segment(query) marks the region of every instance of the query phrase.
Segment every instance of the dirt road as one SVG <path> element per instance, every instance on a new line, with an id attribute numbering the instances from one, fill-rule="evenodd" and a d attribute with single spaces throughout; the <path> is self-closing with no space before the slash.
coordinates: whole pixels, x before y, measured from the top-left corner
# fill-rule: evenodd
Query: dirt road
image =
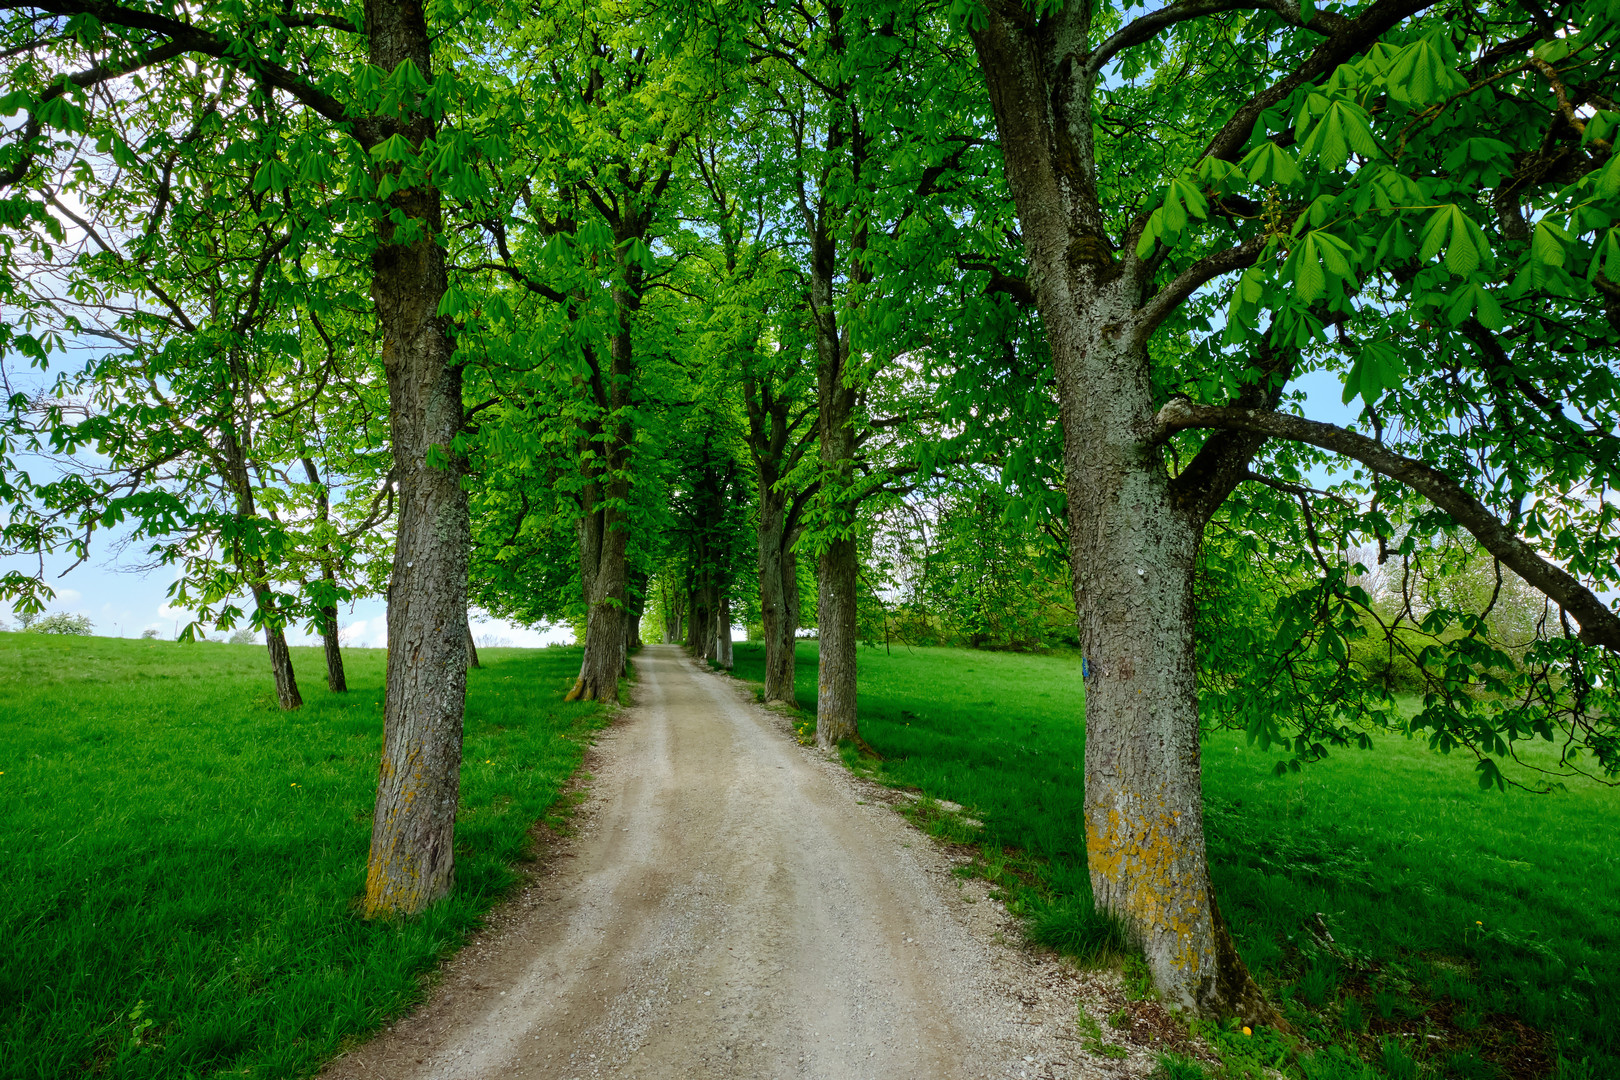
<path id="1" fill-rule="evenodd" d="M 1153 1063 L 1141 1049 L 1122 1062 L 1089 1057 L 1075 1035 L 1076 996 L 1109 994 L 1096 980 L 1012 946 L 1008 917 L 979 884 L 951 876 L 952 856 L 904 821 L 874 787 L 791 739 L 787 721 L 749 702 L 738 683 L 699 668 L 674 647 L 653 645 L 637 658 L 636 704 L 601 740 L 589 766 L 595 778 L 570 850 L 451 964 L 427 1005 L 333 1065 L 326 1076 L 436 1080 L 503 1078 L 883 1078 L 1142 1076 Z"/>

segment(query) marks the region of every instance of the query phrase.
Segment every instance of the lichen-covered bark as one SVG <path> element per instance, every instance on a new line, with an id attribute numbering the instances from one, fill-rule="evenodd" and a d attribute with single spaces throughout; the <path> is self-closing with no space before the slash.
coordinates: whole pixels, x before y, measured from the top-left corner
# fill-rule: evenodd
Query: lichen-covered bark
<path id="1" fill-rule="evenodd" d="M 439 305 L 447 284 L 444 250 L 437 241 L 442 225 L 439 192 L 429 185 L 396 191 L 387 202 L 412 224 L 408 231 L 382 218 L 372 262 L 372 294 L 383 338 L 382 357 L 388 385 L 392 450 L 399 492 L 396 546 L 388 596 L 388 652 L 383 745 L 364 904 L 367 917 L 417 913 L 448 893 L 453 883 L 453 828 L 458 803 L 466 672 L 466 597 L 470 533 L 467 496 L 460 485 L 464 464 L 451 447 L 464 422 L 460 371 Z M 433 80 L 429 39 L 422 6 L 414 0 L 368 0 L 364 10 L 370 62 L 389 73 L 409 59 L 427 80 Z M 405 118 L 374 121 L 381 135 L 401 134 L 416 147 L 434 135 L 434 123 L 424 114 L 408 114 Z"/>
<path id="2" fill-rule="evenodd" d="M 1210 887 L 1203 830 L 1194 641 L 1193 574 L 1203 517 L 1177 504 L 1157 443 L 1142 306 L 1151 270 L 1110 245 L 1097 201 L 1090 84 L 1080 77 L 1090 32 L 1088 7 L 1077 4 L 1038 22 L 995 4 L 973 35 L 993 106 L 1028 257 L 1029 281 L 1052 350 L 1063 426 L 1071 568 L 1088 675 L 1086 682 L 1085 820 L 1090 874 L 1098 907 L 1119 917 L 1143 950 L 1158 989 L 1168 1002 L 1200 1014 L 1273 1018 L 1231 945 Z"/>

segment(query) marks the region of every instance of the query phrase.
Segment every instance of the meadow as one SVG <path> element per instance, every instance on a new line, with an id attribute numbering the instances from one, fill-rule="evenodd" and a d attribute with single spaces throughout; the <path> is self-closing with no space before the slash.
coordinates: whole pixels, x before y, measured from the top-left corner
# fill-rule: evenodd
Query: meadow
<path id="1" fill-rule="evenodd" d="M 1472 757 L 1431 753 L 1426 744 L 1392 734 L 1377 737 L 1372 751 L 1339 750 L 1299 774 L 1272 775 L 1279 754 L 1247 745 L 1241 734 L 1213 733 L 1203 743 L 1208 841 L 1216 892 L 1246 961 L 1298 1032 L 1322 1051 L 1297 1057 L 1291 1069 L 1310 1080 L 1537 1077 L 1583 1080 L 1620 1077 L 1620 791 L 1588 782 L 1547 795 L 1478 789 Z M 845 758 L 882 781 L 962 804 L 981 829 L 963 823 L 961 815 L 922 815 L 933 832 L 980 845 L 984 873 L 998 881 L 1036 941 L 1076 954 L 1108 952 L 1108 936 L 1093 912 L 1082 835 L 1083 688 L 1078 660 L 1067 654 L 1035 655 L 898 647 L 861 648 L 859 660 L 861 734 L 881 760 L 849 750 Z M 813 726 L 815 642 L 800 642 L 796 692 Z M 763 680 L 763 646 L 737 645 L 735 675 Z"/>
<path id="2" fill-rule="evenodd" d="M 533 825 L 555 807 L 602 715 L 598 706 L 561 702 L 581 662 L 578 649 L 481 649 L 483 668 L 470 672 L 454 894 L 417 921 L 370 923 L 359 916 L 381 739 L 384 651 L 347 650 L 349 693 L 328 693 L 319 649 L 293 649 L 307 704 L 292 714 L 276 709 L 263 647 L 14 634 L 0 636 L 0 1075 L 15 1080 L 84 1075 L 116 1078 L 307 1075 L 344 1046 L 417 1001 L 436 960 L 457 946 L 518 874 L 514 866 L 531 852 Z"/>

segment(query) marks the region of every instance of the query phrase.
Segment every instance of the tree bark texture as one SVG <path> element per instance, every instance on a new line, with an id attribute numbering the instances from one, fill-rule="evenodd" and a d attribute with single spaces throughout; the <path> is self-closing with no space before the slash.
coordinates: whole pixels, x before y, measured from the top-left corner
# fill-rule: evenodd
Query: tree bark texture
<path id="1" fill-rule="evenodd" d="M 320 609 L 321 629 L 329 690 L 334 693 L 343 693 L 347 692 L 346 675 L 338 632 L 337 611 L 332 605 Z"/>
<path id="2" fill-rule="evenodd" d="M 759 587 L 766 652 L 764 697 L 766 701 L 795 705 L 795 645 L 799 616 L 799 606 L 796 557 L 791 550 L 784 550 L 781 540 L 767 535 L 762 508 L 759 544 Z"/>
<path id="3" fill-rule="evenodd" d="M 796 556 L 793 550 L 799 531 L 797 520 L 804 494 L 792 499 L 779 488 L 786 454 L 802 451 L 802 446 L 789 448 L 788 402 L 771 398 L 767 388 L 751 384 L 747 394 L 753 453 L 757 480 L 757 513 L 756 517 L 757 575 L 765 649 L 765 700 L 796 704 L 794 644 L 800 616 Z"/>
<path id="4" fill-rule="evenodd" d="M 453 885 L 453 829 L 458 802 L 466 678 L 467 584 L 470 538 L 468 499 L 460 484 L 465 465 L 451 443 L 464 427 L 461 372 L 447 325 L 437 310 L 447 285 L 444 249 L 435 241 L 442 229 L 440 193 L 426 185 L 405 188 L 388 197 L 389 206 L 405 215 L 406 227 L 383 217 L 372 261 L 373 297 L 383 337 L 382 351 L 389 392 L 392 453 L 399 487 L 399 517 L 388 599 L 388 652 L 383 745 L 364 906 L 367 917 L 417 913 L 447 894 Z M 429 39 L 422 5 L 416 0 L 367 0 L 364 11 L 370 62 L 389 73 L 409 59 L 428 82 L 433 79 Z M 434 123 L 420 112 L 373 122 L 383 138 L 400 133 L 416 148 L 434 135 Z"/>
<path id="5" fill-rule="evenodd" d="M 836 488 L 853 483 L 855 447 L 853 423 L 855 391 L 844 382 L 845 343 L 835 333 L 817 332 L 821 357 L 818 375 L 820 411 L 820 453 L 824 473 L 834 479 L 821 490 L 844 534 L 823 541 L 817 562 L 819 650 L 816 735 L 818 746 L 833 750 L 843 740 L 858 737 L 856 690 L 856 629 L 858 568 L 853 502 Z"/>
<path id="6" fill-rule="evenodd" d="M 584 657 L 576 684 L 568 693 L 567 700 L 617 702 L 618 681 L 626 667 L 625 603 L 627 582 L 626 546 L 628 535 L 620 512 L 608 505 L 590 507 L 581 525 L 582 566 L 588 563 L 588 573 L 581 573 L 586 586 L 587 616 Z M 608 485 L 610 492 L 624 498 L 626 485 L 616 480 Z"/>
<path id="7" fill-rule="evenodd" d="M 264 584 L 255 584 L 253 590 L 265 632 L 266 643 L 279 705 L 283 710 L 290 711 L 301 708 L 302 702 L 283 627 L 275 608 L 275 597 L 273 592 Z M 262 582 L 263 567 L 260 563 L 259 567 Z"/>
<path id="8" fill-rule="evenodd" d="M 835 749 L 841 741 L 858 737 L 856 699 L 856 591 L 858 568 L 856 547 L 854 539 L 839 539 L 828 543 L 818 558 L 818 601 L 819 655 L 816 738 L 819 747 L 829 750 Z"/>
<path id="9" fill-rule="evenodd" d="M 233 558 L 240 572 L 248 579 L 261 625 L 264 629 L 267 650 L 279 706 L 286 711 L 300 709 L 302 702 L 284 633 L 284 622 L 273 591 L 269 586 L 268 568 L 259 553 L 244 549 L 240 539 L 232 539 L 231 544 Z M 221 449 L 226 480 L 233 493 L 237 517 L 242 522 L 258 517 L 248 462 L 248 435 L 238 432 L 235 417 L 228 412 L 222 425 Z"/>
<path id="10" fill-rule="evenodd" d="M 698 634 L 698 655 L 708 662 L 715 662 L 718 658 L 717 648 L 720 598 L 716 587 L 712 584 L 705 584 L 697 591 L 697 607 L 698 617 L 695 621 Z"/>
<path id="11" fill-rule="evenodd" d="M 1154 411 L 1141 311 L 1150 271 L 1129 256 L 1117 262 L 1098 207 L 1090 103 L 1094 85 L 1079 75 L 1089 32 L 1087 7 L 1076 5 L 1040 23 L 1013 9 L 991 6 L 987 24 L 973 34 L 994 110 L 1026 247 L 1031 281 L 1055 364 L 1064 437 L 1071 569 L 1088 675 L 1086 682 L 1085 821 L 1091 881 L 1098 907 L 1119 917 L 1142 948 L 1163 999 L 1200 1014 L 1272 1017 L 1228 936 L 1209 883 L 1203 826 L 1195 665 L 1193 573 L 1204 518 L 1179 507 L 1154 440 Z"/>
<path id="12" fill-rule="evenodd" d="M 586 588 L 587 618 L 585 648 L 580 674 L 567 699 L 618 702 L 618 681 L 627 668 L 628 521 L 624 509 L 630 499 L 629 473 L 634 436 L 630 406 L 635 373 L 632 325 L 640 306 L 641 271 L 635 266 L 621 266 L 626 284 L 612 290 L 618 323 L 609 345 L 608 364 L 605 373 L 594 350 L 586 352 L 591 374 L 588 385 L 601 411 L 600 421 L 587 428 L 581 456 L 591 473 L 584 510 L 588 527 L 582 526 L 582 562 L 591 561 L 591 567 L 581 567 Z M 626 241 L 643 236 L 651 219 L 633 213 L 620 221 L 615 231 L 624 253 Z"/>
<path id="13" fill-rule="evenodd" d="M 318 608 L 318 623 L 323 642 L 329 689 L 333 693 L 344 693 L 347 689 L 345 672 L 338 632 L 338 615 L 336 605 L 325 604 Z M 317 518 L 323 525 L 329 523 L 330 511 L 329 489 L 311 457 L 306 456 L 301 459 L 308 480 L 315 490 L 317 501 Z M 321 561 L 322 579 L 330 590 L 336 591 L 337 579 L 335 560 L 329 545 L 323 544 Z"/>
<path id="14" fill-rule="evenodd" d="M 849 371 L 850 349 L 847 327 L 839 326 L 833 286 L 837 273 L 836 244 L 825 205 L 812 232 L 810 287 L 811 312 L 815 327 L 819 450 L 823 479 L 819 495 L 823 503 L 823 519 L 837 532 L 821 540 L 817 564 L 819 649 L 816 743 L 824 749 L 834 749 L 843 740 L 858 737 L 856 690 L 856 589 L 858 577 L 855 516 L 859 499 L 852 489 L 856 486 L 855 463 L 857 448 L 855 417 L 858 395 Z M 829 150 L 841 149 L 844 139 L 835 126 L 828 136 Z M 861 140 L 851 137 L 851 157 L 859 164 Z"/>
<path id="15" fill-rule="evenodd" d="M 627 652 L 642 648 L 641 623 L 646 609 L 646 591 L 650 576 L 643 570 L 632 568 L 628 574 L 627 598 L 626 637 Z"/>
<path id="16" fill-rule="evenodd" d="M 717 606 L 716 631 L 716 662 L 722 667 L 729 670 L 734 666 L 732 632 L 732 620 L 729 596 L 721 596 Z"/>

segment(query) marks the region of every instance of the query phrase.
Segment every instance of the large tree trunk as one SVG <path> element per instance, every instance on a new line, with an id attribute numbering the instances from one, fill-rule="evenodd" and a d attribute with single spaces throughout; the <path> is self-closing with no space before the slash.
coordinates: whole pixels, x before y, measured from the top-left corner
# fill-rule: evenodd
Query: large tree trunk
<path id="1" fill-rule="evenodd" d="M 1150 270 L 1136 261 L 1116 262 L 1097 203 L 1089 85 L 1077 85 L 1078 61 L 1053 51 L 1087 39 L 1087 6 L 1075 4 L 1036 28 L 993 7 L 973 36 L 988 86 L 1028 255 L 1030 279 L 1056 367 L 1064 439 L 1071 564 L 1087 674 L 1086 687 L 1085 809 L 1089 871 L 1098 907 L 1120 918 L 1141 947 L 1164 1000 L 1200 1014 L 1273 1018 L 1232 945 L 1210 887 L 1203 830 L 1194 645 L 1193 568 L 1203 518 L 1177 506 L 1163 462 L 1152 441 L 1154 415 L 1146 341 L 1135 330 Z"/>
<path id="2" fill-rule="evenodd" d="M 832 305 L 830 252 L 822 252 L 827 264 L 811 277 L 817 327 L 820 458 L 826 479 L 821 494 L 843 535 L 824 542 L 818 558 L 818 595 L 819 659 L 816 736 L 819 747 L 833 750 L 842 740 L 857 738 L 856 665 L 856 590 L 858 578 L 857 548 L 854 537 L 856 501 L 846 493 L 855 480 L 856 439 L 853 426 L 856 392 L 846 379 L 847 342 L 840 338 Z"/>
<path id="3" fill-rule="evenodd" d="M 764 696 L 766 701 L 796 704 L 794 685 L 794 645 L 798 611 L 797 565 L 785 534 L 786 495 L 775 490 L 774 474 L 760 463 L 759 508 L 757 523 L 758 578 L 766 656 Z"/>
<path id="4" fill-rule="evenodd" d="M 591 537 L 593 567 L 588 578 L 589 592 L 584 656 L 576 684 L 567 695 L 567 700 L 617 702 L 618 681 L 626 669 L 626 608 L 627 566 L 626 557 L 627 531 L 617 512 L 605 507 L 588 515 L 587 520 L 593 523 L 587 531 Z M 609 498 L 625 498 L 624 484 L 616 482 L 609 485 Z"/>
<path id="5" fill-rule="evenodd" d="M 276 609 L 274 592 L 264 583 L 265 568 L 260 563 L 258 579 L 252 588 L 263 628 L 279 705 L 285 711 L 300 709 L 303 701 L 298 687 L 282 622 Z"/>
<path id="6" fill-rule="evenodd" d="M 785 614 L 780 629 L 781 636 L 775 665 L 767 675 L 779 692 L 787 695 L 777 699 L 796 706 L 796 651 L 797 631 L 801 625 L 802 606 L 799 588 L 798 561 L 790 543 L 783 552 L 782 562 L 783 593 Z"/>
<path id="7" fill-rule="evenodd" d="M 819 645 L 816 736 L 818 745 L 824 749 L 835 749 L 841 741 L 857 737 L 856 679 L 856 588 L 859 572 L 854 539 L 839 539 L 829 543 L 818 558 L 818 603 L 817 618 Z"/>
<path id="8" fill-rule="evenodd" d="M 626 630 L 626 651 L 642 648 L 641 624 L 646 608 L 646 591 L 650 575 L 639 569 L 633 569 L 628 572 Z"/>
<path id="9" fill-rule="evenodd" d="M 722 596 L 717 606 L 716 660 L 721 667 L 730 670 L 734 665 L 733 655 L 732 620 L 729 596 Z"/>
<path id="10" fill-rule="evenodd" d="M 580 675 L 566 700 L 618 702 L 618 679 L 627 671 L 626 626 L 627 611 L 629 518 L 622 509 L 630 499 L 630 482 L 625 479 L 634 447 L 630 404 L 635 371 L 631 327 L 639 306 L 640 269 L 621 265 L 628 285 L 611 290 L 618 324 L 610 343 L 607 378 L 593 380 L 593 385 L 603 385 L 599 429 L 606 437 L 586 445 L 594 482 L 603 496 L 598 504 L 585 506 L 587 520 L 592 522 L 591 548 L 581 558 L 595 554 L 594 564 L 583 578 L 587 586 L 587 618 L 585 648 Z M 637 221 L 624 221 L 620 241 L 640 236 L 646 225 Z"/>
<path id="11" fill-rule="evenodd" d="M 388 384 L 392 451 L 399 488 L 399 514 L 388 600 L 388 650 L 383 749 L 366 887 L 365 912 L 368 917 L 417 913 L 447 894 L 453 885 L 453 830 L 458 801 L 465 697 L 467 582 L 470 536 L 468 498 L 460 485 L 465 463 L 451 445 L 463 428 L 462 377 L 446 322 L 437 312 L 447 284 L 439 191 L 425 184 L 396 191 L 387 202 L 411 224 L 405 233 L 386 216 L 379 221 L 379 243 L 372 256 L 373 298 L 383 335 L 382 356 Z M 422 7 L 416 0 L 366 0 L 364 14 L 371 63 L 390 73 L 407 59 L 431 83 L 430 43 Z M 399 120 L 375 120 L 379 137 L 401 134 L 416 148 L 434 135 L 434 123 L 417 112 Z"/>
<path id="12" fill-rule="evenodd" d="M 268 569 L 263 559 L 244 551 L 240 543 L 232 541 L 233 558 L 239 570 L 248 580 L 265 638 L 278 703 L 283 710 L 291 711 L 301 708 L 302 702 L 285 637 L 283 620 L 270 587 Z M 239 435 L 236 417 L 228 411 L 222 426 L 221 446 L 225 476 L 232 489 L 238 518 L 252 521 L 257 515 L 248 460 L 249 445 L 246 427 Z"/>
<path id="13" fill-rule="evenodd" d="M 321 632 L 328 678 L 329 691 L 336 693 L 343 693 L 347 691 L 346 676 L 338 630 L 337 609 L 332 606 L 320 608 Z"/>
<path id="14" fill-rule="evenodd" d="M 692 591 L 690 605 L 690 622 L 688 638 L 688 646 L 695 657 L 706 659 L 710 657 L 714 635 L 712 587 L 706 584 L 701 584 Z"/>
<path id="15" fill-rule="evenodd" d="M 318 607 L 318 624 L 323 640 L 328 679 L 329 691 L 336 693 L 347 692 L 346 677 L 338 634 L 337 610 L 335 605 L 327 604 Z M 309 483 L 314 487 L 317 498 L 317 518 L 324 526 L 329 520 L 330 513 L 329 490 L 311 456 L 301 458 Z M 322 577 L 332 595 L 335 595 L 337 579 L 335 562 L 329 545 L 323 544 L 321 561 Z"/>

